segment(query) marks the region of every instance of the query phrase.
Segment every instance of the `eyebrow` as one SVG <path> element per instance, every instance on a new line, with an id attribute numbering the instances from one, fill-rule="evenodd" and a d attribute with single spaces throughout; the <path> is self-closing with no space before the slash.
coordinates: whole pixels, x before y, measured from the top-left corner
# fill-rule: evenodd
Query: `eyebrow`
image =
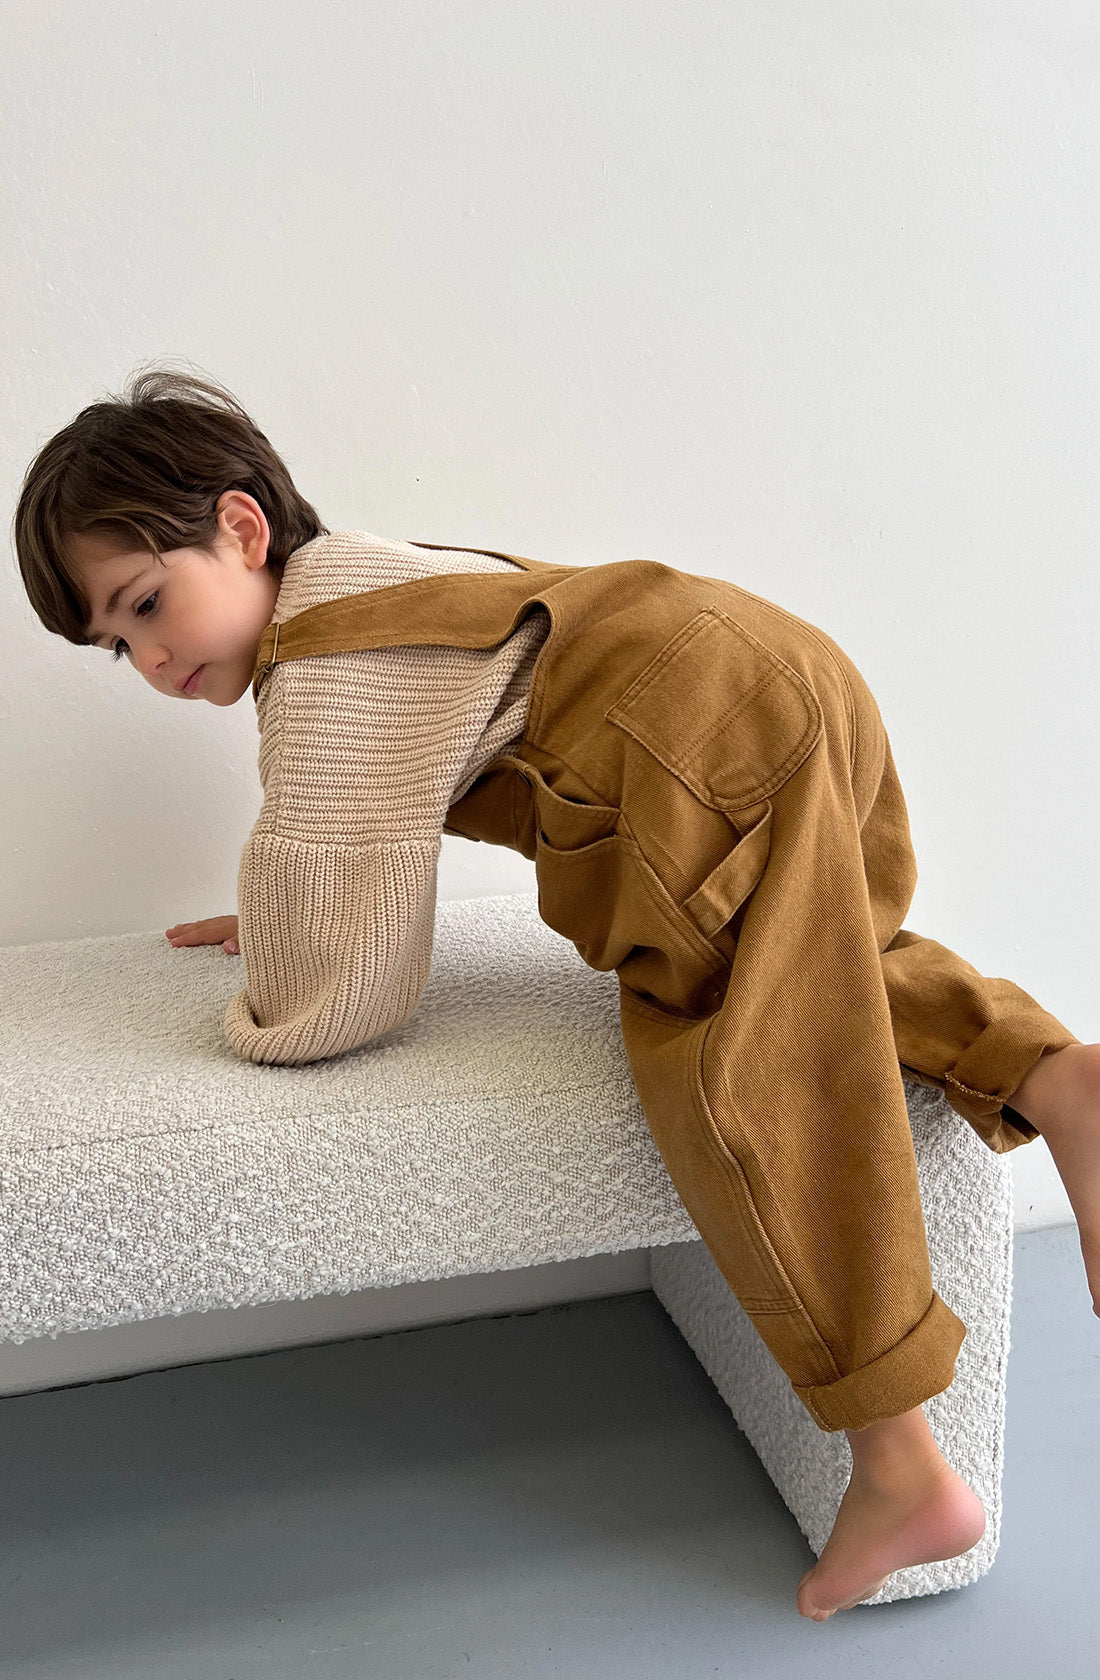
<path id="1" fill-rule="evenodd" d="M 106 607 L 106 615 L 111 616 L 114 612 L 121 596 L 141 578 L 146 575 L 149 567 L 143 567 L 140 571 L 114 590 L 108 600 Z M 94 635 L 90 635 L 89 639 L 92 645 L 97 645 L 109 637 L 109 632 L 101 632 Z"/>

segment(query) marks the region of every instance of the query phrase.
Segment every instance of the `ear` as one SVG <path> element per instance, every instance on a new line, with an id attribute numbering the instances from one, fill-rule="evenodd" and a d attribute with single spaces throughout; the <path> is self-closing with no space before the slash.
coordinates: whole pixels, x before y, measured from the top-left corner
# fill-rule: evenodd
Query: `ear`
<path id="1" fill-rule="evenodd" d="M 266 563 L 270 534 L 270 529 L 264 512 L 254 497 L 240 490 L 230 490 L 220 496 L 216 504 L 220 539 L 228 541 L 240 551 L 247 567 L 258 569 Z"/>

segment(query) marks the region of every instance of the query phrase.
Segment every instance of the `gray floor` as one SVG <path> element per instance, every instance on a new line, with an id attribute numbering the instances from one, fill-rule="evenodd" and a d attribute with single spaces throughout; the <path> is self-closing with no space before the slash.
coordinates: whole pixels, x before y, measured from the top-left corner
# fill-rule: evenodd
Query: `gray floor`
<path id="1" fill-rule="evenodd" d="M 960 1591 L 846 1613 L 821 1626 L 797 1617 L 792 1594 L 813 1555 L 693 1355 L 650 1293 L 190 1367 L 0 1400 L 0 1674 L 13 1680 L 445 1680 L 572 1680 L 823 1676 L 1005 1680 L 1055 1671 L 1058 1680 L 1092 1680 L 1100 1671 L 1097 1423 L 1100 1419 L 1100 1323 L 1092 1315 L 1073 1226 L 1017 1237 L 1002 1547 L 991 1573 Z"/>

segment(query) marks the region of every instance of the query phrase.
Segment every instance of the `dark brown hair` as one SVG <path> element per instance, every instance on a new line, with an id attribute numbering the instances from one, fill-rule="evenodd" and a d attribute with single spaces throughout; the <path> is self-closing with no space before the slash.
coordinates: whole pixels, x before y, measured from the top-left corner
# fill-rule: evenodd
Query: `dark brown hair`
<path id="1" fill-rule="evenodd" d="M 163 367 L 141 366 L 129 376 L 122 395 L 88 405 L 41 449 L 27 470 L 14 519 L 14 544 L 24 585 L 32 607 L 46 629 L 87 647 L 91 604 L 65 549 L 68 537 L 89 532 L 117 544 L 117 552 L 143 548 L 156 555 L 189 546 L 211 552 L 217 529 L 216 502 L 226 490 L 238 489 L 256 498 L 271 528 L 267 562 L 280 579 L 291 552 L 328 529 L 295 487 L 285 464 L 233 395 L 215 382 Z"/>

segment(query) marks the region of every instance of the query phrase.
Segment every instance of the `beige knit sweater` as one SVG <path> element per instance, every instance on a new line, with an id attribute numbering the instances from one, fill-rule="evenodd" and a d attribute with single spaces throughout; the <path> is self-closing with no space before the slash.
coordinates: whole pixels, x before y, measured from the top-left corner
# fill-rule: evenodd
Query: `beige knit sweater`
<path id="1" fill-rule="evenodd" d="M 238 880 L 239 935 L 247 983 L 227 1007 L 224 1031 L 239 1056 L 257 1063 L 304 1064 L 363 1046 L 412 1014 L 428 977 L 435 918 L 437 862 L 447 808 L 468 789 L 488 761 L 524 733 L 532 667 L 550 626 L 549 612 L 539 607 L 503 644 L 487 650 L 408 646 L 325 655 L 276 665 L 257 698 L 263 806 L 242 854 Z M 443 572 L 513 570 L 511 562 L 465 551 L 424 549 L 359 531 L 317 537 L 289 556 L 272 620 L 279 623 L 320 601 Z"/>

